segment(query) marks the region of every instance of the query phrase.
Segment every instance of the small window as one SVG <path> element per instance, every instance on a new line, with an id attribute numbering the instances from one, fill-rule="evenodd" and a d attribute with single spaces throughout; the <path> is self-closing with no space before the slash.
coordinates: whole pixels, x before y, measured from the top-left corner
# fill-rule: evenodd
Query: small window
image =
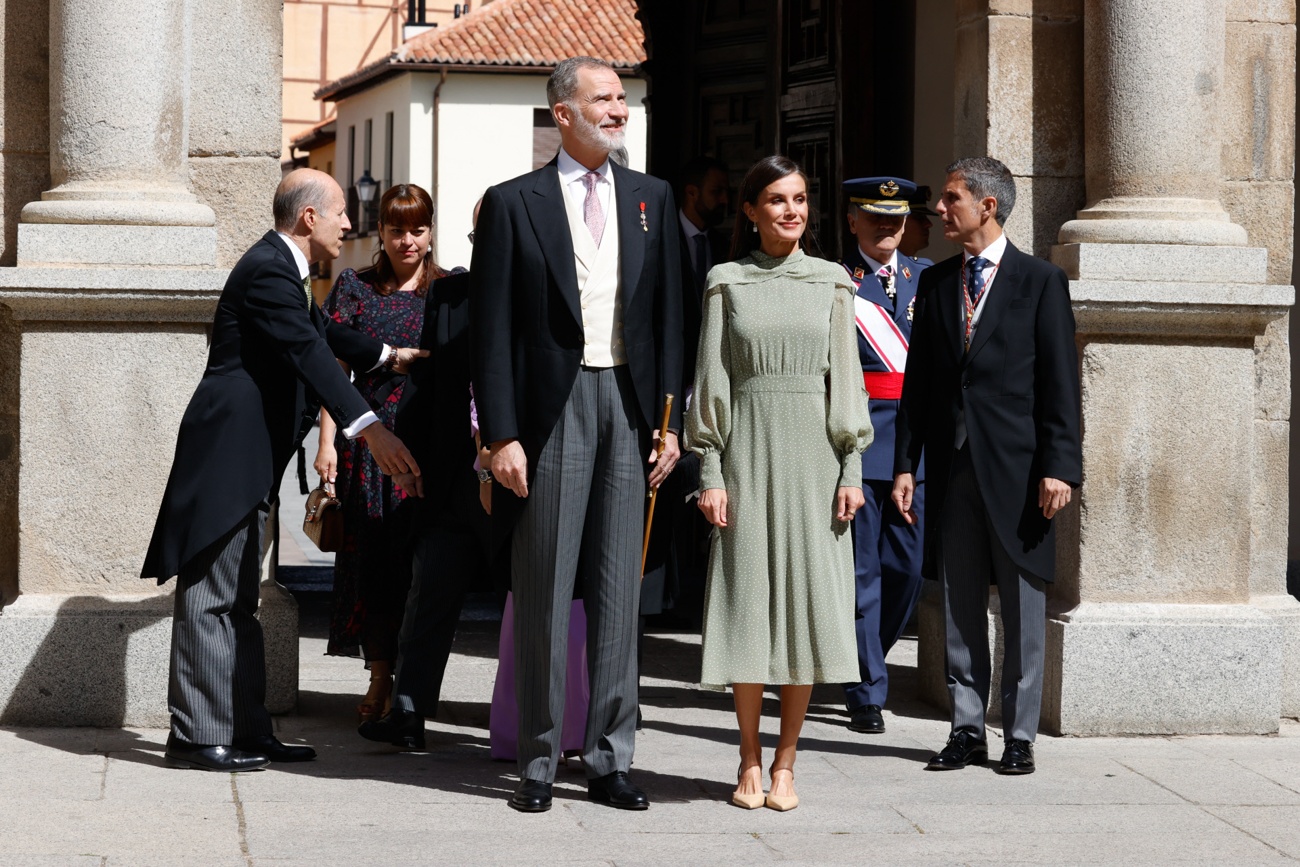
<path id="1" fill-rule="evenodd" d="M 537 169 L 549 163 L 557 154 L 561 143 L 560 136 L 550 109 L 534 109 L 533 126 L 533 168 Z"/>

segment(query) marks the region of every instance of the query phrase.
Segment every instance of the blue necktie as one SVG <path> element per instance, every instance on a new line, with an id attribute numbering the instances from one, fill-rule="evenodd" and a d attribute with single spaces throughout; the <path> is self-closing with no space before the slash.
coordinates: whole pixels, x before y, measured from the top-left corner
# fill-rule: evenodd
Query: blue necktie
<path id="1" fill-rule="evenodd" d="M 977 304 L 984 289 L 984 282 L 983 271 L 989 262 L 981 257 L 972 257 L 967 263 L 967 279 L 966 292 L 972 306 Z"/>

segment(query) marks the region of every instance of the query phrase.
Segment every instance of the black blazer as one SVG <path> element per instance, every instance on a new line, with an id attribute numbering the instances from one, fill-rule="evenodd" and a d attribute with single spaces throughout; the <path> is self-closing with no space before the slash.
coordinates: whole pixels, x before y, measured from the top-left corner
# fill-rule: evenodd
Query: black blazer
<path id="1" fill-rule="evenodd" d="M 212 327 L 207 367 L 182 419 L 173 464 L 141 576 L 166 581 L 189 560 L 236 525 L 262 502 L 270 502 L 292 455 L 310 429 L 322 401 L 340 427 L 346 427 L 370 409 L 335 361 L 336 354 L 358 369 L 369 369 L 378 361 L 383 344 L 329 320 L 315 303 L 307 304 L 297 266 L 287 244 L 274 232 L 268 232 L 235 264 L 219 299 Z"/>
<path id="2" fill-rule="evenodd" d="M 693 262 L 694 253 L 693 242 L 685 237 L 679 218 L 677 222 L 679 233 L 679 244 L 681 249 L 683 304 L 683 343 L 684 363 L 683 370 L 684 384 L 689 385 L 694 382 L 698 348 L 699 334 L 702 322 L 702 305 L 707 281 L 701 282 L 696 275 Z M 730 261 L 730 237 L 715 229 L 707 229 L 706 235 L 714 266 Z"/>
<path id="3" fill-rule="evenodd" d="M 574 253 L 555 160 L 545 167 L 488 189 L 479 215 L 472 261 L 471 323 L 474 339 L 474 380 L 481 435 L 485 443 L 518 437 L 533 470 L 539 453 L 561 413 L 581 365 L 584 341 Z M 612 163 L 615 187 L 614 206 L 619 229 L 624 344 L 644 431 L 658 427 L 665 392 L 676 394 L 670 427 L 681 429 L 682 299 L 677 213 L 668 183 Z"/>
<path id="4" fill-rule="evenodd" d="M 960 278 L 961 254 L 925 270 L 920 277 L 916 313 L 896 431 L 894 473 L 915 472 L 924 447 L 927 464 L 925 527 L 927 577 L 938 577 L 936 550 L 951 466 L 958 414 L 964 407 L 971 460 L 988 513 L 1003 547 L 1021 569 L 1048 582 L 1054 578 L 1054 530 L 1038 506 L 1038 481 L 1053 477 L 1076 486 L 1081 482 L 1080 384 L 1074 324 L 1066 275 L 1059 267 L 1023 253 L 1008 243 L 969 352 L 965 354 Z"/>

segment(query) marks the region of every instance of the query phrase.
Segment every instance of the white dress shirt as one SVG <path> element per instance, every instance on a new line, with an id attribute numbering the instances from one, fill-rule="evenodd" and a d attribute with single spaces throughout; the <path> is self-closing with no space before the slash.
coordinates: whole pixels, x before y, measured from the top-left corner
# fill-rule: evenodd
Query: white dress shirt
<path id="1" fill-rule="evenodd" d="M 310 264 L 303 253 L 294 240 L 283 232 L 276 232 L 288 247 L 298 268 L 300 278 L 306 280 L 310 274 Z M 376 413 L 368 411 L 357 419 L 350 425 L 342 430 L 345 437 L 351 440 L 356 438 L 362 430 L 378 420 Z M 383 363 L 389 352 L 389 346 L 385 343 L 378 361 L 369 371 L 377 370 Z"/>
<path id="2" fill-rule="evenodd" d="M 879 275 L 882 268 L 889 267 L 892 274 L 897 275 L 898 271 L 897 264 L 897 251 L 892 252 L 889 259 L 886 263 L 879 262 L 864 252 L 859 244 L 858 250 L 861 257 L 870 267 L 873 274 Z"/>
<path id="3" fill-rule="evenodd" d="M 1007 246 L 1006 234 L 1001 234 L 978 255 L 990 263 L 983 268 L 984 289 L 974 310 L 971 322 L 971 339 L 973 340 L 980 318 L 998 271 Z M 963 281 L 967 273 L 966 264 L 975 256 L 963 251 L 963 269 L 960 273 L 959 286 L 960 333 L 965 340 L 966 317 L 965 296 L 966 288 Z M 963 408 L 958 414 L 954 444 L 954 448 L 959 449 L 963 446 L 967 438 L 967 430 Z"/>
<path id="4" fill-rule="evenodd" d="M 562 188 L 570 204 L 576 204 L 579 215 L 584 212 L 586 193 L 586 185 L 582 179 L 590 170 L 577 161 L 561 148 L 558 154 L 557 163 Z M 607 225 L 610 213 L 614 186 L 612 171 L 608 158 L 602 165 L 595 170 L 600 176 L 595 189 Z"/>

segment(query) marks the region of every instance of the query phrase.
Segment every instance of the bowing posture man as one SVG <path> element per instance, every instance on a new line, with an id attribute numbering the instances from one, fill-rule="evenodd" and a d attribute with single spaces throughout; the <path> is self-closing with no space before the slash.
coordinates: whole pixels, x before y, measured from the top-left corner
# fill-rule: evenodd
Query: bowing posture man
<path id="1" fill-rule="evenodd" d="M 949 742 L 926 766 L 935 771 L 986 763 L 985 717 L 990 681 L 987 617 L 989 584 L 997 583 L 1005 638 L 1001 696 L 1004 748 L 999 772 L 1024 775 L 1036 769 L 1032 746 L 1040 718 L 1045 636 L 1045 586 L 1054 577 L 1054 518 L 1081 480 L 1080 387 L 1074 325 L 1066 275 L 1056 266 L 1023 253 L 1007 241 L 1002 228 L 1015 202 L 1015 181 L 1003 163 L 987 157 L 963 159 L 951 164 L 937 208 L 946 238 L 961 245 L 963 252 L 924 271 L 897 429 L 893 500 L 911 523 L 920 519 L 915 509 L 916 474 L 923 448 L 928 465 L 926 533 L 926 573 L 941 580 L 946 627 L 946 665 L 952 726 Z"/>
<path id="2" fill-rule="evenodd" d="M 474 384 L 482 441 L 491 444 L 495 518 L 518 509 L 512 547 L 520 784 L 510 806 L 525 812 L 547 811 L 559 758 L 569 611 L 580 558 L 585 581 L 591 695 L 583 755 L 590 799 L 617 807 L 644 810 L 649 800 L 627 778 L 633 754 L 637 707 L 636 640 L 647 455 L 651 455 L 650 486 L 663 482 L 677 460 L 680 402 L 675 403 L 662 457 L 655 463 L 651 446 L 665 392 L 680 393 L 682 345 L 680 268 L 676 211 L 668 184 L 614 164 L 608 156 L 623 144 L 628 109 L 619 77 L 605 61 L 580 56 L 559 63 L 547 84 L 547 97 L 563 143 L 557 158 L 543 168 L 487 190 L 480 215 L 472 263 L 471 328 L 474 335 Z"/>
<path id="3" fill-rule="evenodd" d="M 392 348 L 328 320 L 310 296 L 309 263 L 336 258 L 349 224 L 343 192 L 329 175 L 304 168 L 288 175 L 275 191 L 273 206 L 276 230 L 266 234 L 234 266 L 217 304 L 206 369 L 182 419 L 174 461 L 141 576 L 163 582 L 177 574 L 169 686 L 171 728 L 165 758 L 174 767 L 240 772 L 263 767 L 270 761 L 306 761 L 316 756 L 310 747 L 286 746 L 276 739 L 264 704 L 265 672 L 261 627 L 256 618 L 264 525 L 283 472 L 313 422 L 322 402 L 349 438 L 362 436 L 384 473 L 419 470 L 409 452 L 377 419 L 335 361 L 335 355 L 364 370 L 386 364 L 401 371 L 418 351 Z"/>
<path id="4" fill-rule="evenodd" d="M 908 341 L 912 331 L 917 286 L 924 266 L 898 251 L 910 216 L 909 198 L 915 194 L 916 185 L 903 178 L 877 177 L 846 181 L 843 186 L 848 197 L 848 225 L 857 243 L 842 261 L 857 289 L 855 308 L 859 353 L 876 441 L 863 456 L 862 477 L 866 503 L 854 516 L 856 595 L 856 627 L 860 681 L 844 685 L 851 730 L 875 735 L 886 731 L 882 711 L 888 693 L 886 657 L 907 624 L 920 593 L 922 556 L 920 524 L 909 524 L 892 504 L 894 425 L 907 362 Z M 922 514 L 922 487 L 913 499 L 915 512 Z"/>

